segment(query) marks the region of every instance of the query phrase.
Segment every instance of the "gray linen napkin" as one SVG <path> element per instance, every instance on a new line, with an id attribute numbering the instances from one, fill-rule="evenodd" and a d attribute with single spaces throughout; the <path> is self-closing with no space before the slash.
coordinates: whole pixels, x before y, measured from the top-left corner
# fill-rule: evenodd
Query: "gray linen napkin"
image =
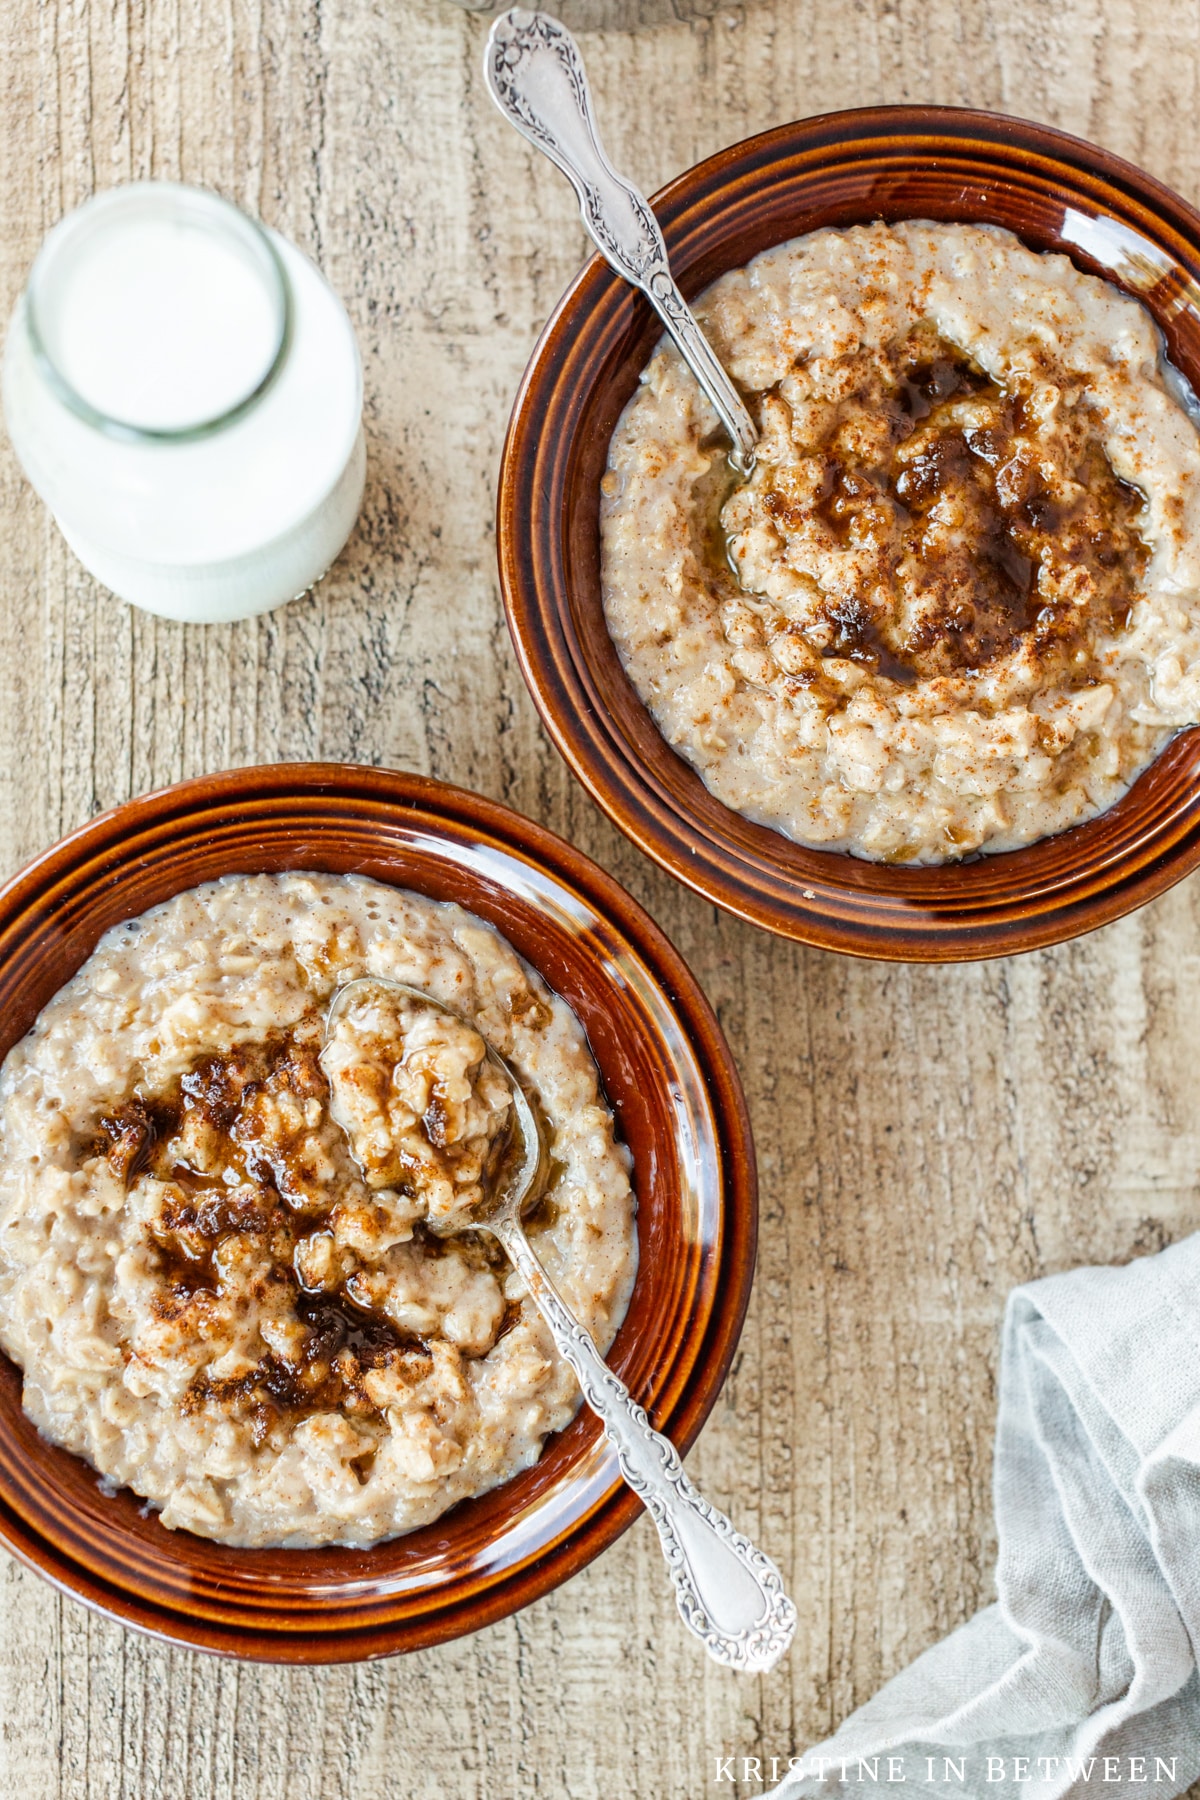
<path id="1" fill-rule="evenodd" d="M 1123 1268 L 1082 1268 L 1014 1290 L 1005 1317 L 994 1471 L 999 1599 L 906 1669 L 791 1770 L 770 1800 L 839 1794 L 900 1800 L 913 1792 L 994 1800 L 1047 1800 L 1088 1795 L 1166 1800 L 1200 1775 L 1200 1329 L 1200 1235 Z"/>

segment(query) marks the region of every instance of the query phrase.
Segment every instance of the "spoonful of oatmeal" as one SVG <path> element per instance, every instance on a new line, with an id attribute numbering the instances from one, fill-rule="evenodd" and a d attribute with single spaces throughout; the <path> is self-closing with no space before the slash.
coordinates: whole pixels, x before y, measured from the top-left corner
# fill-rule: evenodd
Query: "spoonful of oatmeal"
<path id="1" fill-rule="evenodd" d="M 642 1499 L 657 1526 L 683 1619 L 718 1663 L 750 1671 L 770 1670 L 786 1651 L 796 1630 L 796 1611 L 776 1566 L 704 1498 L 688 1478 L 673 1444 L 657 1432 L 565 1304 L 531 1244 L 522 1220 L 546 1191 L 551 1163 L 535 1111 L 514 1070 L 471 1023 L 423 991 L 387 978 L 362 976 L 338 988 L 328 1009 L 321 1062 L 330 1085 L 332 1115 L 341 1126 L 369 1187 L 405 1189 L 419 1197 L 427 1228 L 441 1237 L 469 1230 L 489 1232 L 504 1249 L 615 1449 L 624 1478 Z"/>
<path id="2" fill-rule="evenodd" d="M 601 143 L 593 118 L 590 93 L 580 51 L 567 29 L 546 13 L 514 9 L 498 17 L 490 31 L 483 70 L 490 94 L 511 124 L 555 163 L 571 182 L 579 199 L 584 226 L 611 267 L 648 297 L 733 442 L 729 460 L 744 477 L 753 469 L 759 432 L 733 383 L 714 352 L 672 276 L 661 231 L 644 195 L 613 168 Z"/>

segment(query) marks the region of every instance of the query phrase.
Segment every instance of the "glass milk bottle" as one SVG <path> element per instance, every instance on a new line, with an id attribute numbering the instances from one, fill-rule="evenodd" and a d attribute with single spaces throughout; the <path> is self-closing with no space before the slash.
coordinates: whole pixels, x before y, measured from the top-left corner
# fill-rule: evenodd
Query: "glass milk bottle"
<path id="1" fill-rule="evenodd" d="M 360 358 L 347 312 L 322 275 L 296 247 L 209 191 L 160 181 L 119 186 L 86 202 L 51 231 L 41 248 L 11 322 L 4 361 L 4 410 L 12 442 L 27 475 L 82 563 L 119 596 L 160 616 L 189 621 L 228 621 L 268 610 L 303 593 L 327 571 L 350 533 L 361 502 L 365 469 Z"/>

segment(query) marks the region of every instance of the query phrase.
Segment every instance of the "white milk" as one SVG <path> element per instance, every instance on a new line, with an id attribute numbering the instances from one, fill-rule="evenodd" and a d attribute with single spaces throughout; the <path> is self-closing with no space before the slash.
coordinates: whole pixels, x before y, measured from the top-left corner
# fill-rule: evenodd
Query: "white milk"
<path id="1" fill-rule="evenodd" d="M 4 410 L 17 456 L 82 562 L 121 597 L 165 617 L 223 621 L 264 611 L 304 592 L 324 573 L 345 543 L 361 502 L 364 474 L 359 356 L 347 313 L 323 277 L 295 247 L 208 192 L 165 183 L 138 183 L 110 191 L 85 204 L 50 232 L 8 331 L 4 373 Z"/>
<path id="2" fill-rule="evenodd" d="M 45 349 L 67 383 L 97 412 L 154 431 L 181 431 L 228 411 L 256 388 L 275 359 L 279 333 L 276 297 L 259 270 L 222 237 L 178 219 L 132 217 L 119 231 L 94 232 L 77 239 L 70 264 L 38 309 Z"/>

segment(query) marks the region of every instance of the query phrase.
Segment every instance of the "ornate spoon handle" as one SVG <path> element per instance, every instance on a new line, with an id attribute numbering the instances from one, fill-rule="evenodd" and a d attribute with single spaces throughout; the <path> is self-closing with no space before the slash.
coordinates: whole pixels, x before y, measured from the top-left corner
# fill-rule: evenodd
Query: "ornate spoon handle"
<path id="1" fill-rule="evenodd" d="M 746 1671 L 769 1671 L 789 1648 L 796 1626 L 796 1608 L 784 1591 L 780 1572 L 769 1558 L 733 1527 L 729 1519 L 705 1500 L 687 1476 L 673 1444 L 653 1429 L 645 1412 L 599 1355 L 590 1336 L 571 1315 L 516 1220 L 497 1219 L 491 1228 L 524 1279 L 554 1337 L 556 1346 L 575 1372 L 584 1395 L 617 1451 L 623 1477 L 642 1499 L 658 1528 L 683 1620 L 717 1662 Z"/>
<path id="2" fill-rule="evenodd" d="M 586 228 L 612 268 L 647 295 L 726 428 L 733 445 L 731 459 L 743 474 L 752 469 L 759 433 L 738 392 L 710 346 L 671 275 L 664 241 L 655 217 L 641 192 L 612 168 L 596 131 L 584 66 L 576 42 L 558 21 L 543 13 L 515 9 L 497 17 L 489 36 L 483 72 L 491 95 L 510 122 L 555 163 L 575 187 Z"/>

